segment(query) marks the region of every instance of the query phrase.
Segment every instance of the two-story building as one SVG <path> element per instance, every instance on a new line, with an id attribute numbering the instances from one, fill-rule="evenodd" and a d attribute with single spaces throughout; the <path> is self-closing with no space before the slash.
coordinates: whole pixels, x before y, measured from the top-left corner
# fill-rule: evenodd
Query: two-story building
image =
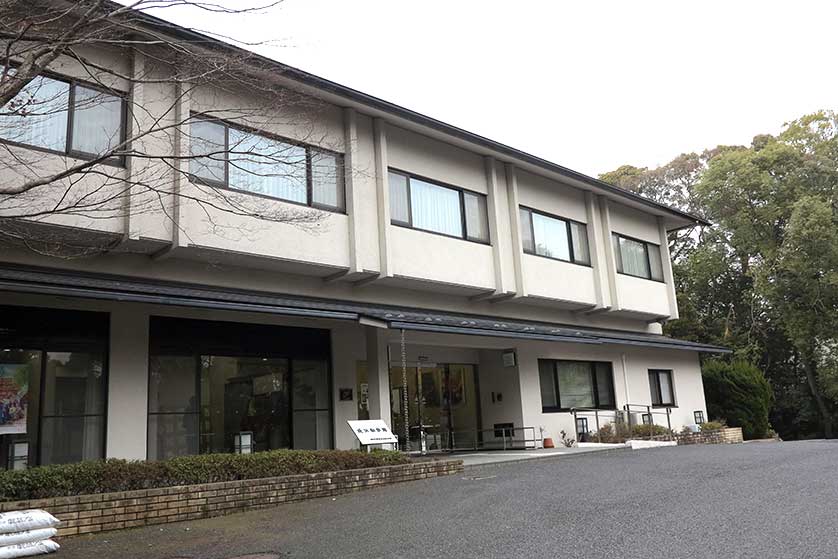
<path id="1" fill-rule="evenodd" d="M 233 451 L 237 434 L 251 432 L 255 450 L 282 448 L 352 448 L 357 444 L 345 421 L 358 418 L 382 418 L 415 445 L 423 429 L 430 448 L 499 447 L 511 435 L 518 443 L 595 430 L 595 415 L 607 423 L 629 404 L 643 422 L 645 406 L 658 411 L 650 420 L 676 429 L 707 418 L 698 354 L 724 350 L 662 336 L 662 323 L 679 317 L 666 235 L 702 223 L 702 219 L 402 107 L 260 57 L 253 58 L 285 90 L 317 101 L 303 126 L 294 106 L 277 101 L 270 114 L 241 116 L 250 92 L 150 78 L 173 71 L 140 49 L 87 48 L 85 64 L 65 55 L 37 83 L 60 107 L 46 118 L 4 116 L 2 158 L 33 158 L 25 168 L 3 164 L 0 179 L 7 185 L 85 161 L 121 138 L 174 150 L 171 159 L 125 155 L 107 162 L 105 185 L 95 173 L 72 184 L 88 193 L 129 183 L 136 191 L 140 172 L 166 187 L 156 206 L 140 195 L 119 197 L 119 211 L 50 212 L 14 223 L 54 245 L 65 239 L 107 248 L 82 257 L 60 258 L 9 237 L 0 252 L 0 461 L 6 468 L 101 458 L 158 459 L 185 454 Z M 49 206 L 66 191 L 63 183 L 35 190 L 27 204 Z M 197 35 L 148 17 L 147 26 L 186 40 Z M 136 137 L 148 122 L 171 122 L 160 134 Z M 237 201 L 257 200 L 260 212 L 237 211 Z M 0 196 L 0 217 L 18 204 Z M 266 154 L 282 152 L 284 163 L 265 163 Z M 98 94 L 95 105 L 80 108 L 78 99 Z M 201 36 L 219 49 L 238 50 Z"/>

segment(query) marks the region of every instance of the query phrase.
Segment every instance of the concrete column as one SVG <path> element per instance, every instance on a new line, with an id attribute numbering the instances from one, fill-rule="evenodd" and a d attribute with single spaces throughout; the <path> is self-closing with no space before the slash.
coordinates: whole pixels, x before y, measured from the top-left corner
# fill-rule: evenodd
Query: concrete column
<path id="1" fill-rule="evenodd" d="M 494 157 L 484 157 L 487 189 L 487 208 L 489 232 L 492 246 L 495 281 L 495 294 L 504 295 L 512 290 L 507 287 L 504 282 L 504 270 L 506 259 L 500 237 L 499 214 L 501 210 L 498 204 L 498 182 Z"/>
<path id="2" fill-rule="evenodd" d="M 370 419 L 383 419 L 387 425 L 392 428 L 391 419 L 389 369 L 389 361 L 387 347 L 387 330 L 366 325 L 365 330 L 367 354 L 367 370 L 369 390 L 368 399 Z"/>
<path id="3" fill-rule="evenodd" d="M 386 123 L 380 119 L 375 119 L 373 125 L 376 185 L 377 194 L 380 261 L 380 277 L 392 276 L 391 251 L 389 239 L 390 223 L 389 187 L 388 180 L 388 168 Z"/>
<path id="4" fill-rule="evenodd" d="M 527 292 L 523 269 L 523 247 L 522 243 L 518 193 L 518 187 L 516 169 L 513 164 L 505 164 L 509 216 L 512 238 L 512 257 L 517 295 L 521 297 L 527 296 Z"/>
<path id="5" fill-rule="evenodd" d="M 173 158 L 174 173 L 173 227 L 173 248 L 187 246 L 189 242 L 186 233 L 182 230 L 184 221 L 183 216 L 185 200 L 184 196 L 189 182 L 187 177 L 189 161 L 187 157 L 190 152 L 190 140 L 188 130 L 190 115 L 190 100 L 191 88 L 182 81 L 177 81 L 175 85 L 175 120 L 177 124 L 174 130 L 174 160 Z"/>
<path id="6" fill-rule="evenodd" d="M 611 296 L 609 285 L 606 250 L 604 245 L 608 243 L 608 235 L 603 234 L 603 224 L 595 195 L 586 191 L 585 196 L 586 213 L 588 226 L 587 231 L 591 263 L 593 270 L 596 299 L 596 309 L 608 309 L 611 304 Z"/>
<path id="7" fill-rule="evenodd" d="M 118 307 L 111 313 L 109 361 L 106 456 L 110 458 L 137 459 L 146 459 L 147 430 L 148 388 L 149 317 L 147 312 L 136 307 L 126 305 Z"/>
<path id="8" fill-rule="evenodd" d="M 357 123 L 357 116 L 355 110 L 351 108 L 344 108 L 345 155 L 344 160 L 345 201 L 348 220 L 348 233 L 350 268 L 349 273 L 356 273 L 360 271 L 358 253 L 359 237 L 358 226 L 356 222 L 357 216 L 354 174 L 357 163 L 358 140 Z"/>
<path id="9" fill-rule="evenodd" d="M 677 298 L 671 261 L 671 257 L 668 246 L 668 234 L 663 217 L 657 218 L 660 235 L 660 249 L 662 261 L 662 269 L 665 282 L 667 286 L 667 293 L 669 304 L 669 320 L 679 319 L 679 314 L 677 302 Z"/>
<path id="10" fill-rule="evenodd" d="M 143 128 L 141 124 L 147 119 L 148 113 L 144 110 L 145 104 L 145 86 L 142 80 L 145 75 L 145 57 L 141 52 L 134 50 L 132 60 L 132 76 L 134 80 L 131 85 L 129 110 L 130 118 L 126 119 L 129 129 L 127 133 L 128 137 L 132 137 L 142 132 Z M 130 194 L 124 198 L 125 207 L 124 216 L 124 234 L 127 239 L 139 239 L 140 235 L 132 221 L 132 216 L 138 210 L 132 206 L 136 206 L 135 197 L 140 195 L 138 188 L 132 186 Z M 137 182 L 143 171 L 148 166 L 148 160 L 144 158 L 128 157 L 126 161 L 127 182 L 131 184 Z M 143 151 L 141 144 L 145 142 L 141 141 L 132 142 L 131 147 Z"/>
<path id="11" fill-rule="evenodd" d="M 618 294 L 617 281 L 616 256 L 613 249 L 612 232 L 610 217 L 609 201 L 604 197 L 598 196 L 602 230 L 601 237 L 605 251 L 605 263 L 607 272 L 608 288 L 610 295 L 612 310 L 621 310 Z"/>

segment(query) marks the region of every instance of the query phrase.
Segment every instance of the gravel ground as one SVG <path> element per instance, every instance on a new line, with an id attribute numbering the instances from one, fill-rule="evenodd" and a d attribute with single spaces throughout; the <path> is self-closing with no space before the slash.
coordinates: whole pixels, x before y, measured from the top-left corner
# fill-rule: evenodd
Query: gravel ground
<path id="1" fill-rule="evenodd" d="M 838 440 L 678 447 L 638 451 L 621 450 L 472 468 L 460 475 L 381 488 L 348 495 L 282 506 L 271 510 L 198 521 L 63 539 L 59 559 L 88 558 L 151 559 L 224 559 L 246 555 L 270 558 L 422 558 L 426 557 L 531 558 L 537 557 L 646 559 L 731 558 L 821 558 L 838 556 Z"/>

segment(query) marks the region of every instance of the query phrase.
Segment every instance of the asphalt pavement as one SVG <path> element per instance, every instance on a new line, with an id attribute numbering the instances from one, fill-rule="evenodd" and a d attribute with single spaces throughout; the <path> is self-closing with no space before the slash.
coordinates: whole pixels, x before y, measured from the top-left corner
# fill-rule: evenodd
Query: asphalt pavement
<path id="1" fill-rule="evenodd" d="M 688 559 L 693 558 L 838 558 L 838 441 L 704 445 L 580 454 L 471 468 L 459 475 L 402 484 L 347 495 L 280 506 L 274 509 L 204 520 L 63 539 L 58 558 L 226 559 L 248 555 L 269 559 L 290 558 L 550 558 Z"/>

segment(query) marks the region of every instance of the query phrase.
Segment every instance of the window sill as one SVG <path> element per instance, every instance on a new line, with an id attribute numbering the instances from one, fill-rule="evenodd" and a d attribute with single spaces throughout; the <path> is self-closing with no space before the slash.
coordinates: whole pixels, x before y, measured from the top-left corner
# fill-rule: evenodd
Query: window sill
<path id="1" fill-rule="evenodd" d="M 253 196 L 262 199 L 289 204 L 300 207 L 342 215 L 347 215 L 346 211 L 341 209 L 315 204 L 310 204 L 281 198 L 261 193 L 250 191 L 228 186 L 220 182 L 205 179 L 189 174 L 189 181 L 194 184 L 231 192 Z"/>
<path id="2" fill-rule="evenodd" d="M 575 262 L 573 261 L 535 253 L 524 250 L 523 253 L 529 256 L 532 256 L 566 264 L 570 264 L 590 269 L 592 269 L 593 265 L 580 262 Z"/>
<path id="3" fill-rule="evenodd" d="M 657 283 L 665 284 L 666 282 L 665 280 L 661 280 L 650 278 L 651 277 L 640 276 L 623 272 L 617 272 L 618 275 L 620 275 L 638 279 L 649 281 Z"/>
<path id="4" fill-rule="evenodd" d="M 490 242 L 461 237 L 415 227 L 399 222 L 391 221 L 390 225 L 396 227 L 402 228 L 443 237 L 450 239 L 468 242 L 485 246 L 491 246 Z"/>
<path id="5" fill-rule="evenodd" d="M 96 155 L 87 154 L 82 152 L 70 151 L 71 152 L 57 150 L 13 141 L 0 138 L 0 144 L 6 145 L 48 154 L 84 161 L 91 161 L 97 159 Z M 96 164 L 121 169 L 126 168 L 126 156 L 112 157 L 103 160 Z"/>
<path id="6" fill-rule="evenodd" d="M 615 408 L 602 408 L 590 409 L 586 408 L 583 413 L 580 410 L 580 413 L 589 414 L 593 414 L 596 412 L 600 412 L 607 413 L 620 411 Z M 542 413 L 572 413 L 572 408 L 546 408 L 542 407 Z"/>
<path id="7" fill-rule="evenodd" d="M 678 408 L 678 406 L 674 404 L 654 404 L 651 406 L 653 409 L 670 408 Z"/>

